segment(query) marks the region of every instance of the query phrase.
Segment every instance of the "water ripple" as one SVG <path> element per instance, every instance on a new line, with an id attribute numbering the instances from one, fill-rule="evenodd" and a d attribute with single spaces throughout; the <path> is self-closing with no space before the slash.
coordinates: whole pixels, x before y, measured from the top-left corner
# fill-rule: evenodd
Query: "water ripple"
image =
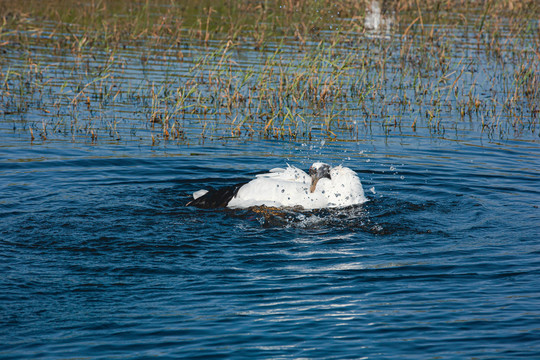
<path id="1" fill-rule="evenodd" d="M 539 259 L 540 250 L 535 223 L 539 225 L 537 174 L 522 162 L 503 162 L 493 153 L 494 162 L 472 150 L 454 164 L 435 156 L 424 162 L 414 153 L 410 159 L 374 160 L 367 163 L 357 159 L 356 166 L 371 200 L 359 207 L 308 212 L 286 211 L 279 217 L 267 217 L 251 210 L 202 210 L 184 206 L 193 191 L 209 186 L 226 186 L 249 178 L 273 165 L 258 160 L 251 163 L 243 155 L 234 161 L 218 155 L 212 160 L 179 157 L 88 156 L 76 151 L 60 159 L 25 161 L 2 160 L 0 203 L 2 224 L 0 228 L 0 314 L 4 320 L 0 328 L 2 358 L 70 358 L 85 354 L 95 359 L 161 356 L 167 358 L 320 358 L 395 357 L 415 359 L 428 357 L 537 358 L 540 339 L 537 335 Z"/>

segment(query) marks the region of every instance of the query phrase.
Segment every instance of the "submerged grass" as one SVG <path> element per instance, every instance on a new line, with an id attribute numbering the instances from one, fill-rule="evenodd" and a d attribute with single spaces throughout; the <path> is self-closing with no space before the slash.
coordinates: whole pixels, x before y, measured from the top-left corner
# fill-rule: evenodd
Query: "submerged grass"
<path id="1" fill-rule="evenodd" d="M 186 143 L 208 139 L 267 138 L 307 140 L 318 138 L 358 140 L 375 135 L 460 137 L 474 130 L 491 138 L 538 138 L 540 103 L 540 5 L 534 1 L 486 1 L 482 3 L 456 0 L 406 1 L 367 1 L 325 0 L 203 1 L 190 4 L 171 1 L 48 1 L 26 0 L 15 2 L 0 0 L 1 25 L 0 30 L 0 102 L 4 134 L 9 128 L 32 141 L 65 138 L 95 143 L 133 139 L 154 144 L 173 141 Z"/>

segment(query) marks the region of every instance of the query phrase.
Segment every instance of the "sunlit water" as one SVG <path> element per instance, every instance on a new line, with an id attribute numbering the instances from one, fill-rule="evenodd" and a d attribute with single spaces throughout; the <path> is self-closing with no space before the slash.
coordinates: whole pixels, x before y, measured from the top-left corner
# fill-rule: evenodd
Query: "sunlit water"
<path id="1" fill-rule="evenodd" d="M 473 359 L 540 358 L 540 149 L 535 121 L 523 104 L 526 122 L 515 125 L 498 106 L 483 119 L 471 111 L 462 118 L 456 107 L 475 83 L 474 97 L 501 107 L 505 99 L 493 73 L 514 71 L 513 64 L 489 63 L 464 29 L 463 42 L 449 62 L 448 74 L 429 74 L 417 87 L 413 75 L 402 74 L 399 59 L 389 53 L 387 85 L 365 102 L 367 109 L 352 101 L 355 89 L 347 88 L 348 100 L 338 105 L 339 116 L 355 126 L 340 133 L 345 141 L 305 139 L 284 141 L 245 137 L 230 139 L 230 120 L 246 113 L 241 106 L 226 114 L 217 104 L 208 115 L 189 111 L 180 118 L 186 138 L 165 141 L 162 129 L 149 123 L 152 104 L 147 96 L 152 86 L 188 89 L 196 59 L 188 49 L 182 62 L 152 60 L 141 66 L 139 49 L 126 49 L 111 72 L 122 92 L 102 99 L 88 86 L 92 107 L 69 105 L 79 89 L 61 88 L 65 78 L 75 77 L 82 88 L 93 80 L 80 71 L 52 67 L 37 84 L 50 90 L 33 94 L 26 110 L 4 87 L 0 133 L 0 358 L 7 359 L 259 358 Z M 269 169 L 290 164 L 306 169 L 314 160 L 349 166 L 359 174 L 369 201 L 358 207 L 310 212 L 288 211 L 273 216 L 250 210 L 203 210 L 185 206 L 194 190 L 237 184 Z M 436 107 L 436 120 L 426 120 L 424 105 L 397 106 L 393 96 L 432 98 L 433 80 L 443 77 L 439 98 L 449 103 Z M 241 76 L 243 69 L 254 68 L 269 55 L 249 50 L 235 52 L 228 68 Z M 374 20 L 367 35 L 385 42 L 393 20 Z M 22 54 L 10 49 L 4 55 L 3 69 L 23 73 Z M 34 48 L 36 61 L 43 68 L 60 60 Z M 347 49 L 345 44 L 340 51 L 376 56 L 385 44 L 364 49 Z M 458 93 L 450 93 L 448 87 L 464 68 Z M 94 54 L 91 70 L 103 65 L 108 54 Z M 26 91 L 24 80 L 9 81 L 10 91 Z M 283 46 L 283 56 L 293 62 L 303 56 Z M 198 76 L 215 66 L 219 56 L 197 70 Z M 368 73 L 365 85 L 378 79 L 377 73 Z M 332 112 L 331 108 L 312 118 L 316 121 Z M 216 127 L 201 137 L 202 126 Z M 97 130 L 98 140 L 91 139 L 89 129 Z M 500 127 L 482 128 L 484 124 L 501 123 Z M 211 45 L 198 51 L 216 51 Z"/>
<path id="2" fill-rule="evenodd" d="M 303 144 L 271 142 L 240 143 L 154 150 L 149 148 L 99 147 L 59 144 L 2 148 L 0 161 L 1 209 L 0 272 L 1 358 L 145 358 L 150 356 L 216 358 L 433 358 L 534 358 L 540 356 L 539 311 L 540 266 L 538 145 L 529 143 L 465 143 L 420 139 L 416 146 L 404 146 L 394 142 Z M 357 208 L 323 212 L 290 214 L 284 219 L 268 219 L 251 211 L 203 210 L 184 206 L 193 191 L 210 186 L 230 185 L 287 162 L 306 168 L 312 160 L 320 160 L 347 165 L 358 172 L 371 201 Z"/>

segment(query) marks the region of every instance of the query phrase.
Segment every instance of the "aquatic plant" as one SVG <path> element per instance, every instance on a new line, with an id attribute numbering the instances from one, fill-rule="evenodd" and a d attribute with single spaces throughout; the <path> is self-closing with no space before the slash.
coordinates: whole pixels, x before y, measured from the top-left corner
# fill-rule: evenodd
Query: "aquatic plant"
<path id="1" fill-rule="evenodd" d="M 2 122 L 32 141 L 68 138 L 95 143 L 110 141 L 186 142 L 243 138 L 309 139 L 320 138 L 359 140 L 380 134 L 384 136 L 406 136 L 422 133 L 431 136 L 458 136 L 462 132 L 477 131 L 491 138 L 539 136 L 539 5 L 534 1 L 487 1 L 481 4 L 467 1 L 331 1 L 205 1 L 181 5 L 168 1 L 49 1 L 25 0 L 14 3 L 0 0 L 0 12 L 3 16 L 0 31 L 0 105 L 3 110 Z"/>

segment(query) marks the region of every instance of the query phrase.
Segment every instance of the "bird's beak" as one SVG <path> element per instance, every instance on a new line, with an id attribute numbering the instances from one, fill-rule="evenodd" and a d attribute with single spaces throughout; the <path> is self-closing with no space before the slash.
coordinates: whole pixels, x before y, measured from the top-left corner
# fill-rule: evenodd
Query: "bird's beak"
<path id="1" fill-rule="evenodd" d="M 316 185 L 319 179 L 316 175 L 312 175 L 311 178 L 312 180 L 310 188 L 310 192 L 313 193 L 315 191 Z"/>

